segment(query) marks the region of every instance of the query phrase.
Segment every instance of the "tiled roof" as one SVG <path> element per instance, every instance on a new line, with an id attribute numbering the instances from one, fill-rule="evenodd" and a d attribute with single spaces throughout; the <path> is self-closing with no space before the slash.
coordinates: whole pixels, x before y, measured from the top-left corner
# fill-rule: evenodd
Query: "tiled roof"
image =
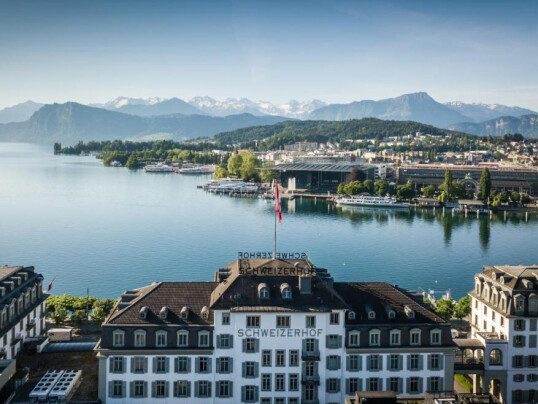
<path id="1" fill-rule="evenodd" d="M 413 299 L 409 294 L 394 286 L 383 282 L 367 282 L 361 283 L 346 282 L 333 284 L 336 290 L 349 305 L 356 314 L 356 320 L 347 320 L 348 323 L 361 323 L 394 322 L 417 323 L 445 323 L 443 319 Z M 415 314 L 414 318 L 410 318 L 406 315 L 405 306 L 408 306 Z M 375 320 L 369 320 L 367 314 L 369 308 L 375 312 Z M 388 314 L 390 310 L 394 311 L 397 316 L 393 319 L 389 319 Z"/>
<path id="2" fill-rule="evenodd" d="M 313 171 L 336 172 L 351 172 L 355 168 L 365 168 L 365 166 L 360 164 L 340 163 L 289 163 L 285 164 L 279 164 L 272 166 L 261 168 L 266 170 L 283 171 Z"/>
<path id="3" fill-rule="evenodd" d="M 15 273 L 24 268 L 21 266 L 0 266 L 0 281 L 4 280 Z"/>
<path id="4" fill-rule="evenodd" d="M 211 312 L 209 318 L 205 320 L 201 318 L 201 311 L 204 306 L 209 306 L 210 296 L 217 284 L 213 282 L 161 282 L 141 289 L 140 295 L 133 299 L 127 307 L 122 309 L 116 308 L 107 320 L 108 324 L 159 325 L 164 324 L 188 324 L 192 325 L 196 324 L 205 325 L 210 324 L 214 321 Z M 148 307 L 149 311 L 146 320 L 139 319 L 139 315 L 141 307 Z M 187 321 L 180 318 L 181 309 L 186 306 L 190 308 Z M 159 319 L 159 313 L 163 306 L 168 306 L 168 314 L 165 320 Z"/>
<path id="5" fill-rule="evenodd" d="M 491 280 L 494 273 L 498 275 L 498 276 L 503 275 L 504 277 L 502 285 L 511 289 L 522 289 L 529 290 L 523 283 L 522 280 L 527 279 L 533 281 L 534 283 L 538 282 L 538 265 L 523 265 L 513 266 L 506 265 L 502 266 L 484 266 L 482 274 Z M 495 281 L 499 283 L 499 280 Z"/>

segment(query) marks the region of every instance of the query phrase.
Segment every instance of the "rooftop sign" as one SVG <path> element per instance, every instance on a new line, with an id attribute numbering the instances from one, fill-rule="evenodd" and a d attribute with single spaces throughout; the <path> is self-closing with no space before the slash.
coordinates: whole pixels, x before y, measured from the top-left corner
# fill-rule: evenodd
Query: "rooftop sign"
<path id="1" fill-rule="evenodd" d="M 308 259 L 308 255 L 304 252 L 277 252 L 276 255 L 272 252 L 268 251 L 242 251 L 238 253 L 238 259 L 297 259 L 304 260 Z"/>

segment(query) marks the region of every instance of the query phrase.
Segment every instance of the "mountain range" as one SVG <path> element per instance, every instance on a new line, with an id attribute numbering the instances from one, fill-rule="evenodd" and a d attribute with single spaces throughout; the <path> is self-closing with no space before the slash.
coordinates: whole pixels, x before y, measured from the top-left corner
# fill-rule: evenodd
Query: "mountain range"
<path id="1" fill-rule="evenodd" d="M 291 119 L 338 121 L 371 117 L 386 120 L 413 121 L 442 128 L 449 128 L 476 135 L 493 134 L 500 135 L 517 132 L 529 137 L 538 137 L 535 120 L 535 112 L 525 108 L 483 104 L 468 104 L 461 102 L 439 103 L 423 91 L 377 101 L 369 100 L 357 101 L 346 104 L 328 104 L 319 100 L 301 102 L 293 100 L 283 104 L 232 98 L 221 101 L 208 97 L 195 97 L 187 101 L 177 98 L 164 99 L 156 97 L 147 99 L 120 97 L 102 104 L 83 105 L 71 102 L 63 104 L 41 104 L 30 101 L 0 110 L 0 139 L 44 142 L 53 139 L 67 143 L 80 140 L 89 140 L 90 134 L 95 134 L 95 140 L 109 138 L 136 138 L 155 135 L 181 139 L 212 135 L 221 131 L 231 130 L 251 125 L 263 125 Z"/>
<path id="2" fill-rule="evenodd" d="M 212 136 L 221 132 L 246 127 L 274 124 L 289 118 L 270 116 L 255 116 L 248 114 L 231 115 L 224 117 L 216 117 L 204 115 L 195 115 L 174 114 L 146 117 L 134 115 L 69 102 L 62 104 L 47 104 L 34 113 L 29 119 L 23 122 L 14 122 L 0 125 L 0 141 L 12 141 L 48 144 L 55 142 L 60 142 L 66 144 L 74 144 L 80 141 L 122 139 L 135 139 L 161 138 L 183 140 L 206 136 Z"/>

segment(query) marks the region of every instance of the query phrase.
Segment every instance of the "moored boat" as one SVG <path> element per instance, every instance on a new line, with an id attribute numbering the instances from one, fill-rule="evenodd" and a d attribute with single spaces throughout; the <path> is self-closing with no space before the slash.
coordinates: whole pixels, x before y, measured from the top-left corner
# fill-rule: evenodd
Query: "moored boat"
<path id="1" fill-rule="evenodd" d="M 155 173 L 167 173 L 172 172 L 174 171 L 173 167 L 167 165 L 162 163 L 157 163 L 159 164 L 149 164 L 145 166 L 145 170 L 146 172 Z"/>
<path id="2" fill-rule="evenodd" d="M 366 196 L 344 196 L 336 199 L 336 205 L 355 206 L 380 207 L 389 208 L 409 208 L 409 203 L 399 201 L 395 198 L 388 197 Z"/>

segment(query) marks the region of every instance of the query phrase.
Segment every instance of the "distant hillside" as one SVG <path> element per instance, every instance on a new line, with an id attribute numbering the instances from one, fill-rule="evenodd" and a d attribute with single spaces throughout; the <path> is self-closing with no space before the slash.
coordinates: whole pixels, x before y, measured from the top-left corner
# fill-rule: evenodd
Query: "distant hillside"
<path id="1" fill-rule="evenodd" d="M 474 123 L 466 122 L 450 125 L 449 128 L 453 130 L 466 132 L 472 134 L 484 136 L 488 135 L 501 136 L 510 133 L 519 133 L 526 137 L 534 138 L 538 138 L 538 114 L 532 114 L 519 117 L 506 116 L 479 123 Z"/>
<path id="2" fill-rule="evenodd" d="M 47 143 L 60 142 L 67 145 L 80 141 L 136 138 L 159 133 L 175 140 L 189 139 L 204 136 L 212 136 L 217 133 L 255 125 L 270 125 L 288 118 L 265 116 L 253 116 L 248 114 L 234 115 L 223 117 L 213 117 L 202 115 L 183 115 L 179 114 L 150 117 L 142 117 L 69 102 L 64 104 L 52 104 L 44 106 L 33 114 L 27 121 L 7 124 L 0 124 L 0 141 L 15 141 L 37 143 Z"/>
<path id="3" fill-rule="evenodd" d="M 532 114 L 536 114 L 536 112 L 525 108 L 507 106 L 496 104 L 492 104 L 474 103 L 470 104 L 457 101 L 455 102 L 451 102 L 444 104 L 449 108 L 469 118 L 468 121 L 481 122 L 505 116 L 513 116 L 517 117 Z"/>
<path id="4" fill-rule="evenodd" d="M 43 106 L 43 104 L 32 102 L 34 101 L 26 101 L 26 102 L 2 109 L 0 111 L 0 123 L 19 122 L 25 121 L 30 118 L 33 113 Z"/>
<path id="5" fill-rule="evenodd" d="M 330 141 L 343 141 L 349 139 L 374 138 L 378 136 L 382 137 L 389 136 L 413 134 L 417 132 L 439 136 L 454 132 L 432 126 L 410 121 L 386 121 L 374 118 L 365 118 L 358 120 L 336 121 L 287 121 L 268 126 L 262 126 L 239 129 L 215 135 L 215 139 L 225 144 L 235 144 L 264 139 L 273 136 L 278 136 L 291 141 L 306 140 L 322 142 Z"/>
<path id="6" fill-rule="evenodd" d="M 376 101 L 368 100 L 349 103 L 351 104 L 334 104 L 320 108 L 314 111 L 309 115 L 309 119 L 320 120 L 337 120 L 337 121 L 370 117 L 388 120 L 396 120 L 413 121 L 440 127 L 446 127 L 450 124 L 468 120 L 466 117 L 442 104 L 437 102 L 426 93 L 420 92 L 418 93 L 408 94 L 393 98 Z"/>
<path id="7" fill-rule="evenodd" d="M 205 114 L 201 110 L 178 98 L 172 98 L 164 101 L 151 104 L 127 104 L 115 109 L 115 111 L 131 114 L 142 116 L 152 116 L 160 115 L 181 114 L 187 115 L 198 114 Z"/>

